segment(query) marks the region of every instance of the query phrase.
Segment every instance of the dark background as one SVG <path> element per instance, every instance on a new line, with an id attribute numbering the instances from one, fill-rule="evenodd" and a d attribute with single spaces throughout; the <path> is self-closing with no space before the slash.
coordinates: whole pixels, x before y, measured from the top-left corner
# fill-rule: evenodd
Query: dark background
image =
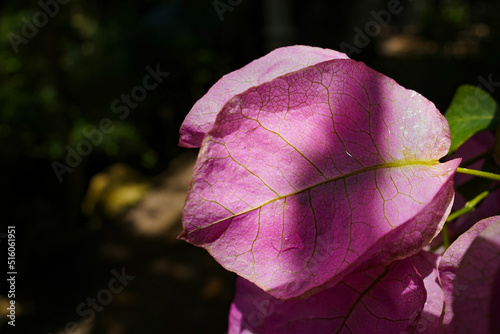
<path id="1" fill-rule="evenodd" d="M 59 6 L 58 12 L 16 51 L 11 42 L 15 33 L 21 39 L 23 26 L 42 10 L 37 1 L 4 1 L 0 6 L 0 117 L 1 252 L 6 254 L 6 225 L 16 225 L 16 329 L 6 324 L 7 288 L 0 291 L 0 329 L 4 332 L 33 333 L 225 333 L 227 325 L 227 315 L 234 291 L 234 275 L 226 272 L 203 250 L 175 239 L 181 230 L 180 215 L 196 151 L 178 148 L 178 129 L 191 107 L 222 75 L 239 68 L 279 46 L 303 44 L 340 50 L 348 44 L 359 48 L 350 56 L 393 78 L 400 84 L 419 92 L 445 111 L 457 87 L 462 84 L 480 84 L 480 77 L 500 82 L 500 5 L 498 1 L 401 1 L 402 12 L 390 17 L 389 24 L 374 32 L 368 41 L 356 40 L 356 27 L 364 32 L 367 23 L 376 22 L 371 11 L 386 10 L 388 1 L 309 1 L 287 0 L 89 1 L 73 0 Z M 104 117 L 111 119 L 113 127 L 71 173 L 64 173 L 60 183 L 53 169 L 54 160 L 65 165 L 68 145 L 74 149 L 85 139 L 82 131 L 96 128 Z M 111 103 L 142 83 L 147 67 L 155 68 L 159 64 L 160 70 L 171 73 L 123 120 L 111 108 Z M 89 298 L 105 297 L 113 270 L 122 271 L 135 277 L 90 321 L 88 313 L 79 314 L 76 309 Z M 78 323 L 76 329 L 64 329 L 69 322 Z M 499 100 L 496 88 L 492 95 Z"/>

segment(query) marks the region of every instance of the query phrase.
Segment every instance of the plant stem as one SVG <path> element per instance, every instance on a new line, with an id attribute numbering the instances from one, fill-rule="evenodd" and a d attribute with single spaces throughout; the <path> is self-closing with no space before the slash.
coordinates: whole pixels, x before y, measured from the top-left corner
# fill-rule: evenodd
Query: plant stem
<path id="1" fill-rule="evenodd" d="M 465 168 L 459 167 L 457 169 L 458 174 L 459 173 L 467 174 L 471 175 L 484 178 L 493 180 L 500 181 L 500 175 L 498 174 L 483 171 Z"/>
<path id="2" fill-rule="evenodd" d="M 491 148 L 484 152 L 463 162 L 462 161 L 461 166 L 465 166 L 464 167 L 472 164 L 486 157 L 494 152 L 493 148 Z"/>
<path id="3" fill-rule="evenodd" d="M 478 195 L 470 201 L 467 202 L 464 207 L 460 209 L 449 215 L 448 219 L 447 217 L 447 222 L 449 222 L 473 210 L 476 205 L 480 203 L 483 199 L 489 195 L 491 191 L 487 190 L 488 191 L 484 191 Z"/>
<path id="4" fill-rule="evenodd" d="M 471 211 L 485 198 L 491 193 L 500 187 L 500 183 L 487 190 L 482 192 L 475 197 L 464 205 L 464 207 L 456 211 L 449 215 L 444 225 L 442 230 L 443 246 L 447 249 L 450 245 L 447 223 L 454 220 L 463 215 Z M 488 172 L 477 170 L 458 167 L 457 172 L 461 173 L 494 180 L 500 181 L 500 175 Z M 465 162 L 463 165 L 467 165 L 479 160 L 492 152 L 484 152 L 484 153 L 473 158 Z"/>
<path id="5" fill-rule="evenodd" d="M 461 216 L 473 210 L 475 206 L 476 206 L 486 197 L 491 193 L 499 188 L 500 188 L 500 184 L 498 184 L 494 186 L 487 190 L 482 192 L 475 197 L 471 200 L 466 203 L 464 207 L 454 212 L 448 216 L 447 221 L 448 222 L 452 221 Z"/>

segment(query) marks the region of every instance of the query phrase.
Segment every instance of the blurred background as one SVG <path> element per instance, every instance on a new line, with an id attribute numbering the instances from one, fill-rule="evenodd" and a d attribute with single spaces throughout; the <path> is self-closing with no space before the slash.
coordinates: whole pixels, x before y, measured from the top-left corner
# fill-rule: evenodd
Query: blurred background
<path id="1" fill-rule="evenodd" d="M 239 68 L 279 46 L 305 44 L 343 51 L 430 99 L 444 113 L 458 85 L 466 83 L 476 85 L 489 81 L 492 94 L 499 101 L 500 71 L 500 1 L 451 0 L 402 1 L 389 0 L 332 1 L 266 0 L 147 0 L 105 1 L 54 0 L 28 1 L 3 1 L 0 5 L 0 183 L 2 190 L 0 244 L 3 260 L 7 251 L 6 242 L 7 225 L 16 225 L 16 328 L 6 325 L 7 289 L 0 291 L 0 331 L 8 333 L 99 333 L 120 334 L 145 333 L 225 333 L 229 308 L 233 295 L 235 276 L 225 271 L 203 250 L 176 239 L 181 230 L 181 213 L 197 151 L 178 147 L 178 129 L 191 107 L 222 75 Z M 158 69 L 169 74 L 158 78 L 156 88 L 142 89 L 144 76 Z M 110 281 L 123 271 L 129 276 L 113 286 L 123 285 L 121 292 L 114 294 Z M 389 6 L 399 12 L 387 16 Z M 126 100 L 131 93 L 137 100 Z"/>

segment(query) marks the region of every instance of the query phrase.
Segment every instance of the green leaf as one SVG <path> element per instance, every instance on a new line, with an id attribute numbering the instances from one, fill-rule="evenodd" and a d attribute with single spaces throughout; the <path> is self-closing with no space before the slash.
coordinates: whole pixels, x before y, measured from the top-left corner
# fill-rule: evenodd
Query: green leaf
<path id="1" fill-rule="evenodd" d="M 451 133 L 451 142 L 450 153 L 454 152 L 460 146 L 469 138 L 478 132 L 485 130 L 495 130 L 500 123 L 500 111 L 496 102 L 488 93 L 481 88 L 469 85 L 462 85 L 457 90 L 448 109 L 446 110 L 445 116 L 449 124 Z"/>

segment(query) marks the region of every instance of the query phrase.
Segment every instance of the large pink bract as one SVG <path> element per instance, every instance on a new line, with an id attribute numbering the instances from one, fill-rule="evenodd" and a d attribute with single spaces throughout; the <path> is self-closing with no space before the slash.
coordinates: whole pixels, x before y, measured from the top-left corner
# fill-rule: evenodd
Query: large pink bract
<path id="1" fill-rule="evenodd" d="M 353 272 L 382 266 L 417 253 L 438 234 L 450 210 L 454 195 L 452 179 L 459 161 L 437 162 L 448 152 L 450 137 L 447 122 L 432 103 L 416 92 L 403 88 L 393 80 L 356 61 L 334 51 L 301 46 L 280 49 L 224 77 L 204 96 L 187 117 L 181 130 L 181 141 L 186 146 L 201 146 L 183 216 L 184 231 L 180 237 L 191 243 L 205 248 L 222 265 L 279 299 L 302 298 L 335 286 Z"/>

